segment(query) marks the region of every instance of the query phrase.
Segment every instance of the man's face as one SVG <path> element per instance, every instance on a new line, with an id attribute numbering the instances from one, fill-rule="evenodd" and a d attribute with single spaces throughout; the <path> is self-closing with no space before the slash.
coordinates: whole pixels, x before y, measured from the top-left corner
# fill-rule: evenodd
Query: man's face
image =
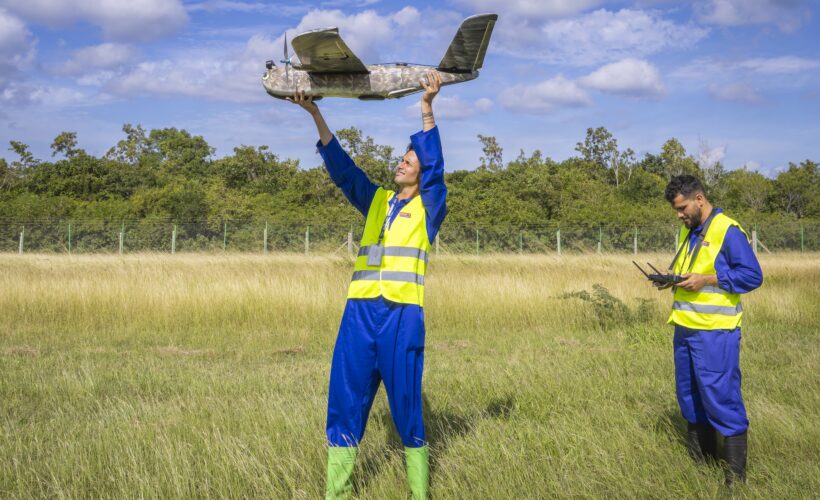
<path id="1" fill-rule="evenodd" d="M 397 166 L 396 166 L 394 178 L 395 182 L 400 186 L 411 186 L 419 183 L 420 164 L 415 152 L 411 150 L 407 152 Z"/>
<path id="2" fill-rule="evenodd" d="M 702 209 L 705 199 L 702 193 L 698 193 L 690 198 L 686 198 L 683 194 L 678 194 L 672 201 L 671 205 L 676 210 L 678 218 L 683 221 L 686 227 L 690 229 L 695 229 L 700 225 L 702 216 Z"/>

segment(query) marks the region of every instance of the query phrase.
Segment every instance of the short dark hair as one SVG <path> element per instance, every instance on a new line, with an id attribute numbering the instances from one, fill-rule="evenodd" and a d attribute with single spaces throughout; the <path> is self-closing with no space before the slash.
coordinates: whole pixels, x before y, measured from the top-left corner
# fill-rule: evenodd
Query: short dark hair
<path id="1" fill-rule="evenodd" d="M 414 147 L 412 142 L 410 142 L 407 147 L 405 153 L 412 151 L 414 151 Z"/>
<path id="2" fill-rule="evenodd" d="M 665 198 L 670 204 L 679 194 L 689 199 L 698 193 L 706 194 L 705 188 L 698 178 L 691 175 L 686 174 L 672 177 L 665 190 Z"/>

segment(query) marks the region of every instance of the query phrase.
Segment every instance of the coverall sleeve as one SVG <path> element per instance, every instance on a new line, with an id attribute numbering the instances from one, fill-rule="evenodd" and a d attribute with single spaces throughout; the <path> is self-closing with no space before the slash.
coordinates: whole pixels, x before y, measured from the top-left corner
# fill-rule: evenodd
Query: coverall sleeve
<path id="1" fill-rule="evenodd" d="M 365 218 L 378 188 L 354 162 L 343 149 L 335 136 L 325 147 L 319 141 L 316 146 L 324 161 L 325 166 L 333 182 L 339 187 L 350 202 Z"/>
<path id="2" fill-rule="evenodd" d="M 427 234 L 432 245 L 447 213 L 446 201 L 447 189 L 444 180 L 444 163 L 438 127 L 437 126 L 427 131 L 421 131 L 411 136 L 411 143 L 421 165 L 420 194 L 426 212 Z"/>
<path id="3" fill-rule="evenodd" d="M 715 266 L 719 287 L 732 293 L 747 293 L 759 287 L 763 281 L 762 270 L 745 234 L 737 226 L 732 226 L 727 231 L 722 248 L 716 259 Z"/>

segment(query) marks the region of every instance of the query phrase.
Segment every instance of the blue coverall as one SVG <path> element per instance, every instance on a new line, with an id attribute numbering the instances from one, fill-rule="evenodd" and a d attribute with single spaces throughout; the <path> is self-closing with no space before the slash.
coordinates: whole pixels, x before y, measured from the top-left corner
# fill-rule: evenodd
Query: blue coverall
<path id="1" fill-rule="evenodd" d="M 421 387 L 425 336 L 423 308 L 418 305 L 397 303 L 378 297 L 371 299 L 348 299 L 334 349 L 330 379 L 326 432 L 329 446 L 357 446 L 364 434 L 369 412 L 380 382 L 384 383 L 392 416 L 403 444 L 410 449 L 426 445 L 426 438 L 422 415 Z M 444 166 L 438 127 L 425 131 L 421 131 L 411 136 L 411 143 L 421 165 L 419 191 L 426 214 L 426 230 L 432 244 L 445 217 L 447 188 L 444 183 Z M 353 206 L 366 216 L 378 187 L 352 161 L 334 136 L 325 147 L 319 142 L 317 146 L 332 180 L 343 192 Z M 410 199 L 400 200 L 393 195 L 388 210 L 390 225 Z"/>
<path id="2" fill-rule="evenodd" d="M 688 422 L 695 424 L 709 423 L 723 436 L 735 436 L 746 432 L 749 424 L 741 394 L 741 375 L 739 360 L 741 329 L 692 330 L 675 324 L 674 349 L 677 399 L 683 416 Z M 763 279 L 761 268 L 747 238 L 739 228 L 733 226 L 727 231 L 722 248 L 716 259 L 715 268 L 719 287 L 732 293 L 747 293 L 759 287 Z M 695 240 L 703 228 L 702 224 L 690 233 L 690 249 L 695 248 Z M 717 214 L 723 210 L 715 207 Z"/>

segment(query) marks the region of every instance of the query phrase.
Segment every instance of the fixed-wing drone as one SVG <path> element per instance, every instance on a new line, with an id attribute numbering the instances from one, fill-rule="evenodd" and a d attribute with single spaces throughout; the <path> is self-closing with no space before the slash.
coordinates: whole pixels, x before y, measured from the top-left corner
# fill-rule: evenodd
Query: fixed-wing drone
<path id="1" fill-rule="evenodd" d="M 292 63 L 285 37 L 283 68 L 277 68 L 273 61 L 267 61 L 262 81 L 267 93 L 274 97 L 282 99 L 292 96 L 297 89 L 316 100 L 322 97 L 352 97 L 364 100 L 379 100 L 402 97 L 424 90 L 420 83 L 430 69 L 435 69 L 441 74 L 442 86 L 477 79 L 479 70 L 482 66 L 493 28 L 497 19 L 496 13 L 471 16 L 463 21 L 441 62 L 436 66 L 431 66 L 401 63 L 366 65 L 349 49 L 340 36 L 337 27 L 310 31 L 297 35 L 292 41 L 292 46 L 299 59 L 299 64 Z"/>

